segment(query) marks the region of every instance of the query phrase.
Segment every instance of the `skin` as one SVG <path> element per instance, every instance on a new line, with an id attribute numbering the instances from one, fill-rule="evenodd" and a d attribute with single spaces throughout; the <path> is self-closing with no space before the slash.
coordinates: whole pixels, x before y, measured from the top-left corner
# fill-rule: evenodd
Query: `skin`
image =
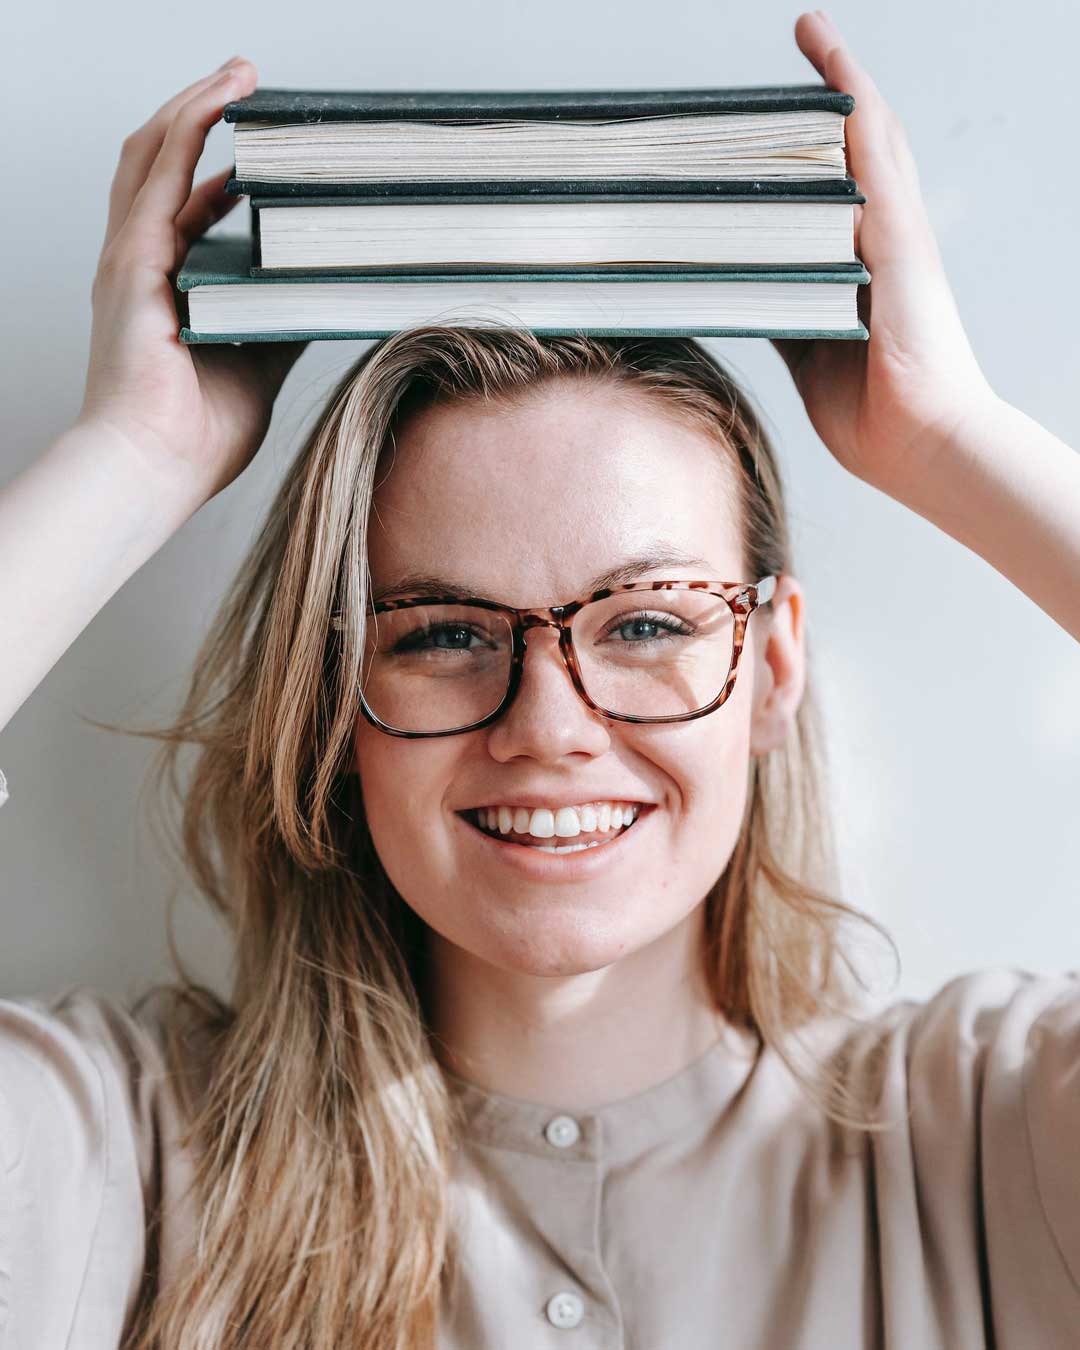
<path id="1" fill-rule="evenodd" d="M 472 1080 L 511 1095 L 583 1107 L 632 1093 L 675 1072 L 718 1039 L 721 1025 L 700 976 L 703 898 L 729 861 L 743 817 L 751 756 L 781 745 L 795 716 L 804 684 L 803 595 L 795 578 L 784 576 L 771 608 L 752 615 L 735 689 L 725 704 L 705 718 L 662 727 L 605 719 L 578 698 L 549 631 L 530 635 L 522 686 L 512 707 L 491 726 L 454 737 L 408 740 L 385 735 L 361 717 L 355 734 L 355 760 L 373 840 L 392 883 L 431 929 L 429 1013 L 445 1063 Z M 368 548 L 373 581 L 380 590 L 411 570 L 458 576 L 480 593 L 517 607 L 554 604 L 588 593 L 594 576 L 665 541 L 709 566 L 659 566 L 648 577 L 757 581 L 746 573 L 732 471 L 714 437 L 641 393 L 565 378 L 548 384 L 507 406 L 434 406 L 405 425 L 389 472 L 380 472 Z M 520 876 L 479 847 L 454 812 L 531 791 L 558 801 L 623 798 L 655 803 L 650 847 L 588 880 L 559 885 Z"/>

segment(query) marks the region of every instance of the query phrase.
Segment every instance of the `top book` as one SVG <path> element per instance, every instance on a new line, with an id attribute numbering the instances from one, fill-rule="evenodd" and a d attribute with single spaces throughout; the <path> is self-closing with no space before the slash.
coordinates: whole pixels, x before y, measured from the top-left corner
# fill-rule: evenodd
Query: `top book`
<path id="1" fill-rule="evenodd" d="M 852 96 L 822 84 L 684 89 L 608 90 L 335 91 L 263 88 L 224 106 L 223 120 L 234 124 L 235 175 L 227 186 L 234 192 L 258 191 L 262 185 L 333 189 L 331 185 L 502 182 L 560 184 L 571 190 L 583 183 L 686 184 L 828 184 L 841 192 L 854 192 L 844 159 L 844 122 L 855 105 Z"/>

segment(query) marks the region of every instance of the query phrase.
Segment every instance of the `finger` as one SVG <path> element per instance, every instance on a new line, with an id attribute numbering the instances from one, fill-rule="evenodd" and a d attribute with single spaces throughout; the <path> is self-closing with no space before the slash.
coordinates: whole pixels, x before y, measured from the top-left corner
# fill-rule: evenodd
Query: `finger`
<path id="1" fill-rule="evenodd" d="M 874 82 L 849 51 L 836 25 L 819 11 L 800 15 L 795 28 L 796 41 L 803 53 L 830 87 L 852 95 L 855 107 L 845 121 L 845 137 L 852 175 L 864 191 L 877 186 L 875 179 L 881 177 L 891 157 L 887 120 L 891 113 Z"/>
<path id="2" fill-rule="evenodd" d="M 238 196 L 225 192 L 224 184 L 232 174 L 231 167 L 205 180 L 196 187 L 175 221 L 178 257 L 186 253 L 192 244 L 215 224 L 226 216 L 242 199 Z"/>
<path id="3" fill-rule="evenodd" d="M 160 149 L 168 128 L 180 107 L 222 75 L 231 62 L 225 62 L 215 71 L 195 82 L 169 99 L 148 121 L 125 139 L 111 188 L 108 218 L 103 247 L 107 247 L 126 219 L 136 194 L 143 184 Z M 244 58 L 232 57 L 231 63 Z"/>
<path id="4" fill-rule="evenodd" d="M 123 228 L 123 234 L 130 235 L 130 244 L 140 263 L 168 272 L 176 264 L 177 246 L 175 222 L 191 196 L 193 176 L 210 128 L 218 121 L 225 103 L 251 92 L 257 78 L 255 68 L 249 64 L 237 70 L 228 72 L 180 107 L 168 129 L 157 157 L 144 184 L 137 194 Z"/>
<path id="5" fill-rule="evenodd" d="M 844 123 L 850 173 L 866 197 L 869 216 L 857 209 L 860 242 L 871 234 L 877 259 L 932 253 L 937 249 L 921 195 L 916 165 L 901 122 L 880 93 L 873 80 L 854 57 L 834 23 L 821 11 L 801 14 L 796 24 L 796 39 L 803 52 L 831 87 L 853 95 L 855 107 Z"/>

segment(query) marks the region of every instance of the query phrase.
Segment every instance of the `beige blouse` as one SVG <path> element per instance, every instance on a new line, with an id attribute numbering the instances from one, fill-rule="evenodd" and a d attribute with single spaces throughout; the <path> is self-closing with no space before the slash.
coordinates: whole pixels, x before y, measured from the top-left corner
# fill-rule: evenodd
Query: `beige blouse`
<path id="1" fill-rule="evenodd" d="M 847 1056 L 851 1074 L 877 1073 L 885 1112 L 902 1123 L 884 1136 L 849 1136 L 808 1102 L 777 1055 L 730 1035 L 675 1076 L 636 1096 L 584 1114 L 497 1096 L 449 1075 L 467 1110 L 467 1131 L 455 1156 L 451 1201 L 463 1259 L 460 1283 L 444 1300 L 440 1346 L 447 1350 L 954 1350 L 1073 1350 L 1080 1345 L 1080 976 L 987 971 L 959 977 L 926 1002 L 898 1002 L 857 1028 L 837 1020 L 815 1026 L 815 1045 Z M 145 1263 L 159 1262 L 165 1276 L 189 1252 L 194 1217 L 183 1194 L 192 1166 L 176 1145 L 178 1114 L 165 1082 L 157 1024 L 98 994 L 76 989 L 49 1000 L 0 1000 L 0 1345 L 6 1350 L 111 1350 L 119 1344 Z M 160 1251 L 147 1252 L 145 1222 L 160 1197 L 166 1210 Z"/>

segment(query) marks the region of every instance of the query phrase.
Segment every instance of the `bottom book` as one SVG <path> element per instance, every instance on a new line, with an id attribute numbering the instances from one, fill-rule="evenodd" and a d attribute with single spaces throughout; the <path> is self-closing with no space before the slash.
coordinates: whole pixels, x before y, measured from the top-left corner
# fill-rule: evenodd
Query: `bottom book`
<path id="1" fill-rule="evenodd" d="M 296 340 L 381 338 L 410 327 L 435 324 L 462 327 L 523 327 L 546 337 L 582 333 L 599 336 L 806 337 L 865 339 L 870 335 L 857 316 L 857 289 L 871 278 L 861 262 L 808 266 L 666 268 L 661 265 L 562 270 L 441 270 L 252 277 L 250 237 L 220 235 L 204 237 L 192 246 L 175 280 L 189 311 L 179 339 L 188 344 Z"/>

